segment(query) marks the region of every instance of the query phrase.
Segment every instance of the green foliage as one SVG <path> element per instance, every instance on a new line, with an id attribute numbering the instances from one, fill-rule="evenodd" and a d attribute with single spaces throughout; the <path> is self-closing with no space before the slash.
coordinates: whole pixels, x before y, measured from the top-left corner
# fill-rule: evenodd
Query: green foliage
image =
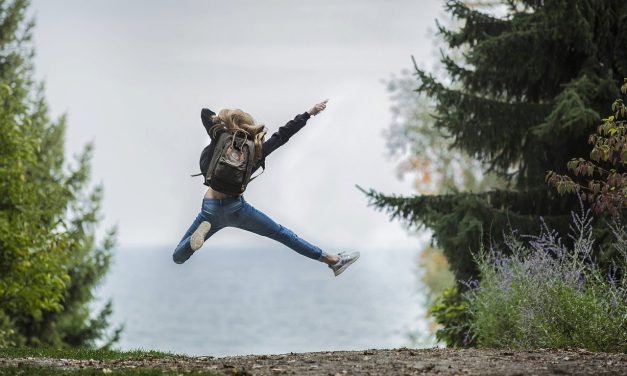
<path id="1" fill-rule="evenodd" d="M 362 189 L 369 199 L 369 204 L 390 214 L 391 218 L 404 220 L 410 228 L 428 227 L 449 262 L 458 282 L 476 277 L 479 271 L 471 252 L 503 243 L 505 234 L 513 227 L 524 233 L 530 233 L 539 226 L 541 216 L 553 228 L 563 233 L 567 230 L 570 210 L 576 203 L 575 196 L 560 196 L 545 184 L 546 170 L 562 172 L 568 161 L 585 153 L 588 147 L 588 136 L 599 122 L 608 103 L 618 96 L 617 86 L 627 72 L 627 2 L 611 0 L 557 0 L 547 1 L 501 0 L 505 15 L 497 16 L 481 9 L 474 9 L 463 1 L 449 0 L 444 7 L 460 27 L 445 27 L 438 23 L 439 34 L 445 41 L 441 62 L 446 74 L 435 75 L 419 68 L 414 60 L 417 106 L 428 109 L 421 101 L 432 107 L 434 132 L 445 135 L 454 153 L 475 158 L 484 175 L 494 174 L 502 184 L 482 190 L 452 190 L 429 196 L 403 197 Z M 595 224 L 596 238 L 601 244 L 607 242 L 609 230 L 601 220 Z M 415 148 L 408 161 L 424 159 L 423 148 Z M 608 266 L 613 256 L 608 252 L 595 260 Z M 406 133 L 410 138 L 422 131 L 419 126 L 414 133 Z M 413 120 L 429 118 L 419 112 Z M 403 142 L 395 145 L 404 153 Z M 467 287 L 460 283 L 457 287 L 463 290 Z"/>
<path id="2" fill-rule="evenodd" d="M 478 252 L 477 257 L 481 278 L 479 285 L 463 293 L 469 304 L 471 330 L 479 346 L 523 349 L 576 347 L 596 351 L 627 352 L 627 274 L 627 245 L 625 227 L 614 226 L 616 238 L 614 246 L 619 250 L 619 261 L 606 270 L 598 266 L 592 256 L 594 242 L 591 225 L 591 215 L 589 211 L 573 216 L 572 233 L 568 235 L 575 241 L 572 248 L 565 245 L 556 232 L 544 226 L 539 236 L 525 238 L 512 234 L 507 241 L 508 252 L 493 249 L 489 252 Z"/>
<path id="3" fill-rule="evenodd" d="M 96 349 L 83 347 L 65 348 L 37 347 L 39 348 L 19 347 L 0 348 L 0 358 L 26 358 L 30 357 L 37 358 L 49 358 L 86 360 L 91 359 L 117 361 L 122 360 L 164 359 L 173 358 L 185 358 L 185 355 L 140 349 L 129 351 L 119 351 L 108 349 Z"/>
<path id="4" fill-rule="evenodd" d="M 470 331 L 470 323 L 471 319 L 468 302 L 464 296 L 458 292 L 457 287 L 446 288 L 433 304 L 429 308 L 429 312 L 434 318 L 441 328 L 436 331 L 436 336 L 437 340 L 443 342 L 449 347 L 459 347 L 474 346 L 473 338 Z"/>
<path id="5" fill-rule="evenodd" d="M 434 127 L 450 137 L 452 147 L 478 160 L 484 174 L 493 173 L 506 182 L 505 186 L 482 192 L 463 192 L 417 197 L 399 197 L 369 192 L 370 204 L 414 225 L 424 225 L 433 231 L 433 236 L 446 255 L 458 280 L 466 280 L 478 274 L 470 252 L 503 241 L 503 234 L 512 227 L 528 233 L 539 225 L 541 215 L 553 227 L 561 231 L 567 229 L 570 209 L 575 205 L 575 197 L 561 197 L 545 184 L 546 170 L 560 171 L 571 158 L 582 155 L 587 147 L 587 137 L 598 123 L 606 105 L 618 96 L 617 85 L 627 73 L 627 3 L 613 0 L 556 0 L 548 2 L 526 1 L 502 1 L 507 13 L 501 17 L 470 8 L 462 1 L 446 1 L 446 9 L 462 26 L 458 28 L 438 28 L 449 50 L 463 50 L 461 61 L 444 53 L 441 62 L 447 75 L 441 80 L 414 65 L 418 92 L 434 102 Z"/>
<path id="6" fill-rule="evenodd" d="M 15 336 L 16 338 L 16 333 L 13 325 L 12 324 L 10 319 L 4 312 L 0 311 L 0 350 L 7 347 L 16 345 Z"/>
<path id="7" fill-rule="evenodd" d="M 0 195 L 0 345 L 45 345 L 64 346 L 93 345 L 95 340 L 103 337 L 111 309 L 110 305 L 94 318 L 89 317 L 88 304 L 93 299 L 92 290 L 108 270 L 115 230 L 111 230 L 101 246 L 95 245 L 94 230 L 98 221 L 102 187 L 89 188 L 88 184 L 92 147 L 88 144 L 71 167 L 65 164 L 64 148 L 65 118 L 54 122 L 49 119 L 42 87 L 36 86 L 32 78 L 31 60 L 33 53 L 30 41 L 33 23 L 25 20 L 26 0 L 0 1 L 0 71 Z M 119 330 L 111 335 L 111 340 L 116 340 Z"/>
<path id="8" fill-rule="evenodd" d="M 408 198 L 395 195 L 384 195 L 373 190 L 368 190 L 358 187 L 368 196 L 372 205 L 386 211 L 392 219 L 399 219 L 407 221 L 408 225 L 418 228 L 424 226 L 432 230 L 436 235 L 438 242 L 448 260 L 457 280 L 465 281 L 477 275 L 477 270 L 472 255 L 472 250 L 481 248 L 482 243 L 498 242 L 501 238 L 503 233 L 495 233 L 496 229 L 506 229 L 515 228 L 529 234 L 537 228 L 536 222 L 529 220 L 532 215 L 543 208 L 552 204 L 549 198 L 540 191 L 521 193 L 513 191 L 502 191 L 478 193 L 461 193 L 454 195 L 415 196 Z M 568 226 L 568 215 L 547 217 L 547 223 L 561 229 Z M 483 217 L 487 223 L 482 222 Z"/>
<path id="9" fill-rule="evenodd" d="M 567 175 L 562 175 L 550 170 L 546 176 L 547 182 L 556 189 L 559 194 L 578 193 L 591 204 L 596 213 L 608 212 L 616 218 L 627 206 L 627 108 L 621 99 L 617 99 L 612 106 L 613 115 L 602 120 L 602 124 L 597 127 L 597 132 L 589 136 L 589 143 L 593 145 L 590 155 L 591 161 L 580 158 L 574 158 L 568 162 L 567 167 L 575 176 L 587 179 L 581 183 L 577 182 Z M 627 94 L 627 77 L 621 89 L 622 94 Z"/>

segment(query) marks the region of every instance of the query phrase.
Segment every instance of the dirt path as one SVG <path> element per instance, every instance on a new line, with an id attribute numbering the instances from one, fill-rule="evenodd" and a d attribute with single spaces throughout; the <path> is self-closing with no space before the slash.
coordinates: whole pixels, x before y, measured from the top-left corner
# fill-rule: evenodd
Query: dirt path
<path id="1" fill-rule="evenodd" d="M 627 375 L 627 354 L 592 353 L 581 350 L 566 351 L 550 350 L 528 351 L 429 349 L 401 349 L 386 350 L 346 351 L 227 357 L 222 358 L 204 357 L 149 359 L 138 361 L 107 361 L 26 358 L 16 359 L 0 359 L 0 367 L 11 365 L 25 364 L 66 368 L 104 368 L 113 369 L 146 367 L 175 371 L 205 371 L 227 375 L 354 375 L 538 375 Z"/>

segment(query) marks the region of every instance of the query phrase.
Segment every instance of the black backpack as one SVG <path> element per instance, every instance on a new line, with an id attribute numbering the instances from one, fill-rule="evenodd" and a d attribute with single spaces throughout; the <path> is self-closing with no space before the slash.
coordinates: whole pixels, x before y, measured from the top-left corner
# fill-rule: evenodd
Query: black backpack
<path id="1" fill-rule="evenodd" d="M 200 160 L 200 165 L 201 173 L 205 178 L 205 183 L 216 191 L 235 196 L 242 194 L 245 191 L 247 184 L 255 178 L 250 178 L 255 164 L 254 157 L 255 151 L 254 142 L 248 133 L 239 129 L 237 130 L 226 130 L 219 134 L 218 138 L 214 140 L 215 144 L 213 154 L 210 159 L 210 146 L 205 147 L 201 153 Z"/>

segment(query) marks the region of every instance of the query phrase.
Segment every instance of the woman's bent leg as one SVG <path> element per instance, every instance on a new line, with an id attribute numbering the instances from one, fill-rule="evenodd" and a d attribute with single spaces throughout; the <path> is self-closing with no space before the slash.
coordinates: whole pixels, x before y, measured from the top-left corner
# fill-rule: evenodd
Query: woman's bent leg
<path id="1" fill-rule="evenodd" d="M 188 259 L 189 259 L 194 252 L 191 247 L 190 242 L 191 237 L 194 232 L 199 226 L 203 221 L 208 221 L 201 211 L 197 216 L 177 246 L 173 254 L 173 261 L 178 264 L 182 264 Z M 221 228 L 212 224 L 211 228 L 205 237 L 205 240 L 209 238 Z"/>
<path id="2" fill-rule="evenodd" d="M 238 217 L 236 222 L 231 225 L 275 240 L 285 245 L 300 254 L 312 259 L 320 261 L 323 255 L 327 255 L 320 248 L 300 238 L 293 232 L 289 229 L 275 222 L 269 217 L 246 202 L 245 202 Z"/>

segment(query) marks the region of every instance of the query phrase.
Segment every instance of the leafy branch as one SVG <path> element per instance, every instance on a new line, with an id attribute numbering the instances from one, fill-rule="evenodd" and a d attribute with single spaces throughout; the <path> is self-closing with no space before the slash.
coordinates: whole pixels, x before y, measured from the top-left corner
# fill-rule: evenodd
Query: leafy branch
<path id="1" fill-rule="evenodd" d="M 592 206 L 594 212 L 598 214 L 605 212 L 617 217 L 621 210 L 627 207 L 627 108 L 622 99 L 617 99 L 612 105 L 612 115 L 602 120 L 595 133 L 590 135 L 588 141 L 593 147 L 590 153 L 590 160 L 579 158 L 573 158 L 567 164 L 567 169 L 577 178 L 573 179 L 570 175 L 562 175 L 552 171 L 547 172 L 545 179 L 549 185 L 554 187 L 560 195 L 577 193 Z M 627 94 L 627 77 L 620 91 L 623 95 Z"/>

